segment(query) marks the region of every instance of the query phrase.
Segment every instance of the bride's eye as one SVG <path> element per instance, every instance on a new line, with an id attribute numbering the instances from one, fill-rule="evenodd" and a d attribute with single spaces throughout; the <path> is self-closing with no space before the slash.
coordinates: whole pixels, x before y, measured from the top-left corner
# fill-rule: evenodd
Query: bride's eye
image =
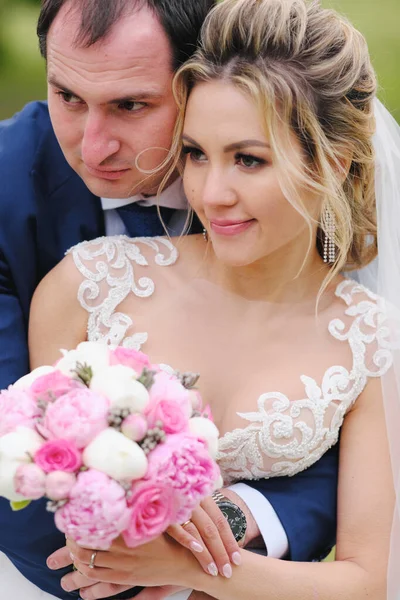
<path id="1" fill-rule="evenodd" d="M 240 154 L 240 153 L 235 155 L 235 159 L 238 164 L 243 167 L 247 169 L 255 169 L 261 166 L 266 164 L 266 160 L 259 158 L 249 154 Z"/>
<path id="2" fill-rule="evenodd" d="M 192 162 L 202 162 L 206 160 L 205 154 L 198 148 L 190 146 L 183 146 L 182 150 L 183 154 L 189 157 Z"/>

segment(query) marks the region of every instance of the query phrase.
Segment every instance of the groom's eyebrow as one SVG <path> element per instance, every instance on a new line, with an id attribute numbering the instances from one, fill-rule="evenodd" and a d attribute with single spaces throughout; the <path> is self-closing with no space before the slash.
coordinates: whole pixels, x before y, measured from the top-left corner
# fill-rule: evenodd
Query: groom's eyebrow
<path id="1" fill-rule="evenodd" d="M 109 100 L 106 104 L 122 104 L 126 102 L 141 102 L 147 99 L 159 99 L 163 97 L 163 95 L 153 90 L 139 90 L 133 94 Z M 59 89 L 66 93 L 71 95 L 77 98 L 82 99 L 79 95 L 61 83 L 53 76 L 49 76 L 48 81 L 50 85 Z"/>
<path id="2" fill-rule="evenodd" d="M 80 98 L 78 94 L 69 89 L 64 85 L 57 81 L 57 79 L 53 76 L 49 76 L 48 79 L 48 84 L 61 90 L 66 93 L 76 97 Z"/>

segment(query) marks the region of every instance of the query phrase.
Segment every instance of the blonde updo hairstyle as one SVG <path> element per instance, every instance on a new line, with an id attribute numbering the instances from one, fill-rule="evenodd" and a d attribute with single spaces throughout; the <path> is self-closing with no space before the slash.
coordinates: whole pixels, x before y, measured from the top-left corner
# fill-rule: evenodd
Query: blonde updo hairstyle
<path id="1" fill-rule="evenodd" d="M 310 248 L 314 241 L 312 223 L 316 221 L 307 211 L 297 190 L 305 189 L 317 194 L 321 201 L 318 224 L 317 245 L 322 256 L 322 243 L 327 232 L 326 208 L 336 221 L 335 243 L 337 256 L 323 287 L 341 270 L 359 268 L 369 263 L 377 255 L 374 179 L 374 157 L 372 139 L 374 130 L 373 101 L 376 91 L 376 80 L 364 38 L 349 22 L 334 11 L 322 8 L 318 2 L 302 0 L 224 0 L 209 13 L 203 27 L 200 47 L 191 60 L 181 67 L 175 77 L 174 88 L 179 110 L 172 151 L 175 158 L 174 169 L 180 164 L 182 132 L 188 95 L 197 83 L 218 80 L 232 83 L 253 99 L 263 115 L 266 132 L 280 176 L 280 182 L 287 199 L 305 218 L 310 229 Z M 298 169 L 289 158 L 293 132 L 300 143 L 304 157 L 303 164 Z"/>

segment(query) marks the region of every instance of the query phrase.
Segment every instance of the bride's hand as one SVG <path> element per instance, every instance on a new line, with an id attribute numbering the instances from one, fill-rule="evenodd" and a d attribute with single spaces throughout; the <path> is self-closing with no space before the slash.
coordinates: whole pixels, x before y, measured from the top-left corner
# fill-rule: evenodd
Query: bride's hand
<path id="1" fill-rule="evenodd" d="M 67 538 L 67 547 L 73 558 L 73 562 L 78 571 L 84 576 L 99 582 L 110 583 L 116 583 L 123 586 L 155 586 L 174 585 L 184 587 L 191 587 L 188 579 L 196 570 L 196 563 L 191 555 L 181 546 L 167 536 L 159 536 L 158 538 L 146 544 L 133 548 L 128 548 L 121 537 L 116 540 L 108 551 L 96 551 L 93 569 L 89 567 L 94 550 L 81 547 L 71 540 Z M 91 594 L 86 596 L 85 591 L 81 589 L 81 598 L 92 598 Z"/>
<path id="2" fill-rule="evenodd" d="M 192 514 L 191 519 L 182 525 L 171 526 L 166 533 L 180 544 L 191 551 L 206 573 L 215 576 L 219 574 L 226 577 L 231 577 L 232 573 L 231 563 L 239 566 L 241 559 L 238 544 L 235 539 L 226 518 L 216 504 L 212 497 L 207 497 Z"/>

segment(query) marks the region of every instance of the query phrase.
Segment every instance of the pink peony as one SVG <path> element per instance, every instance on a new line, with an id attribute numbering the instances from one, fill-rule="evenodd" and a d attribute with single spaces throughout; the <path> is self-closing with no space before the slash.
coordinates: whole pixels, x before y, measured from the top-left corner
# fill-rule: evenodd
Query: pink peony
<path id="1" fill-rule="evenodd" d="M 27 463 L 19 465 L 14 479 L 15 491 L 28 499 L 33 500 L 41 498 L 45 495 L 45 486 L 46 476 L 42 469 L 33 463 Z"/>
<path id="2" fill-rule="evenodd" d="M 147 420 L 140 414 L 134 412 L 124 419 L 121 426 L 121 430 L 124 435 L 130 439 L 137 442 L 143 440 L 147 432 L 148 428 Z"/>
<path id="3" fill-rule="evenodd" d="M 61 471 L 53 471 L 47 475 L 45 485 L 45 495 L 52 500 L 57 501 L 69 498 L 70 493 L 76 483 L 76 477 L 73 473 L 69 473 Z"/>
<path id="4" fill-rule="evenodd" d="M 147 417 L 149 426 L 152 427 L 156 426 L 157 422 L 161 420 L 163 430 L 169 434 L 180 433 L 188 430 L 188 417 L 178 402 L 167 400 L 161 400 L 158 402 L 151 402 L 149 407 L 146 409 L 145 413 Z"/>
<path id="5" fill-rule="evenodd" d="M 36 419 L 41 416 L 41 411 L 37 406 L 35 401 L 27 391 L 16 389 L 11 386 L 0 393 L 0 437 L 1 437 L 15 430 L 19 425 L 27 428 L 34 429 Z"/>
<path id="6" fill-rule="evenodd" d="M 119 364 L 130 367 L 134 370 L 140 375 L 144 368 L 150 368 L 151 364 L 147 356 L 143 353 L 137 350 L 120 347 L 118 347 L 112 351 L 111 356 L 110 364 L 115 365 Z"/>
<path id="7" fill-rule="evenodd" d="M 206 443 L 201 439 L 185 434 L 169 435 L 164 443 L 160 444 L 148 455 L 149 467 L 145 478 L 154 482 L 159 482 L 174 489 L 179 507 L 176 522 L 183 522 L 189 518 L 193 510 L 200 502 L 204 498 L 212 493 L 214 489 L 214 482 L 219 478 L 219 468 L 209 455 Z"/>
<path id="8" fill-rule="evenodd" d="M 160 483 L 154 483 L 151 481 L 143 481 L 133 484 L 130 497 L 128 503 L 132 508 L 130 521 L 127 528 L 122 534 L 125 542 L 128 547 L 133 547 L 143 544 L 160 535 L 174 522 L 176 513 L 176 502 L 174 493 L 170 486 Z"/>
<path id="9" fill-rule="evenodd" d="M 192 408 L 191 397 L 188 390 L 184 388 L 178 379 L 163 371 L 156 374 L 154 383 L 149 391 L 150 395 L 150 401 L 146 409 L 147 412 L 152 411 L 156 405 L 162 401 L 174 402 L 178 404 L 188 419 L 192 413 Z"/>
<path id="10" fill-rule="evenodd" d="M 104 396 L 91 391 L 85 387 L 85 388 L 74 390 L 63 396 L 48 406 L 45 415 L 43 426 L 37 427 L 43 435 L 50 439 L 58 438 L 73 441 L 79 449 L 83 448 L 91 442 L 96 436 L 99 433 L 108 427 L 107 414 L 108 414 L 109 402 Z"/>
<path id="11" fill-rule="evenodd" d="M 46 402 L 51 402 L 66 394 L 72 390 L 77 388 L 81 388 L 84 386 L 80 382 L 65 375 L 59 371 L 55 370 L 56 371 L 38 377 L 33 383 L 30 390 L 36 400 L 40 399 Z"/>
<path id="12" fill-rule="evenodd" d="M 57 528 L 83 547 L 106 550 L 110 547 L 114 539 L 119 536 L 128 525 L 130 520 L 131 512 L 127 505 L 125 491 L 118 483 L 99 471 L 90 469 L 78 475 L 76 485 L 71 489 L 69 502 L 55 512 L 55 521 Z"/>
<path id="13" fill-rule="evenodd" d="M 75 472 L 82 466 L 82 458 L 80 452 L 72 441 L 64 439 L 49 440 L 39 448 L 34 457 L 35 463 L 47 473 L 55 471 Z"/>

